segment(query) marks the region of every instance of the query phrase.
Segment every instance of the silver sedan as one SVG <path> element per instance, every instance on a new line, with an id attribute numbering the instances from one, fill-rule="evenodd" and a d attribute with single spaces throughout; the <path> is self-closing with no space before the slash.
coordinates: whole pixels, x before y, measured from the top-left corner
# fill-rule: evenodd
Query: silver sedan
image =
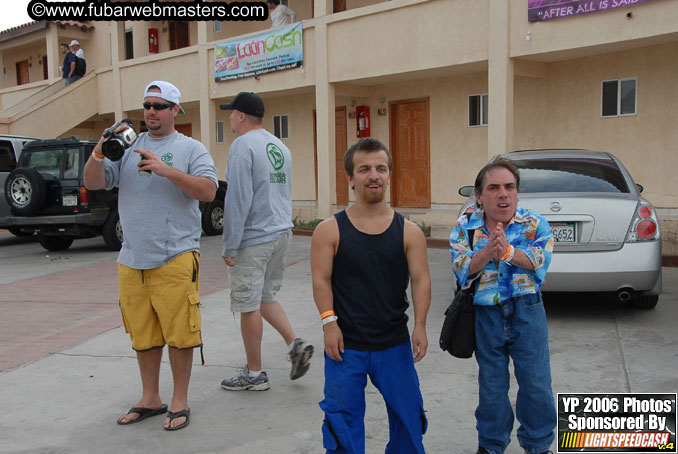
<path id="1" fill-rule="evenodd" d="M 556 242 L 551 264 L 542 290 L 549 292 L 613 292 L 619 301 L 630 301 L 634 306 L 649 309 L 655 307 L 662 289 L 660 225 L 654 207 L 641 196 L 642 186 L 636 184 L 620 160 L 610 153 L 585 150 L 559 150 L 523 150 L 499 156 L 511 160 L 519 169 L 520 178 L 519 191 L 519 206 L 540 213 L 548 220 Z M 470 197 L 460 212 L 474 207 L 475 202 L 472 185 L 459 189 L 459 194 Z"/>

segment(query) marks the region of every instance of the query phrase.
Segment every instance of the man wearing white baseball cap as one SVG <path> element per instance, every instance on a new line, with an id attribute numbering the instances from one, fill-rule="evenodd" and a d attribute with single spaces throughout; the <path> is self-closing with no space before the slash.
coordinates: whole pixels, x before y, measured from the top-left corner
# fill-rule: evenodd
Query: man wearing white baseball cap
<path id="1" fill-rule="evenodd" d="M 85 57 L 84 50 L 80 48 L 80 43 L 76 40 L 72 40 L 69 45 L 76 57 L 81 58 L 85 61 Z"/>
<path id="2" fill-rule="evenodd" d="M 198 201 L 214 200 L 218 182 L 212 156 L 201 143 L 176 131 L 174 121 L 180 110 L 180 91 L 170 82 L 153 80 L 144 90 L 144 118 L 148 131 L 137 138 L 117 161 L 111 161 L 102 154 L 103 135 L 85 166 L 84 179 L 88 189 L 111 189 L 119 186 L 118 207 L 124 238 L 118 261 L 119 298 L 123 322 L 137 355 L 142 381 L 142 398 L 117 421 L 121 425 L 133 424 L 152 416 L 168 413 L 164 423 L 164 430 L 177 430 L 187 426 L 190 418 L 187 396 L 195 347 L 202 347 L 199 287 L 199 255 L 201 220 Z M 165 344 L 168 348 L 174 384 L 171 406 L 163 405 L 159 392 L 160 365 Z M 127 125 L 116 127 L 116 133 L 123 131 Z"/>

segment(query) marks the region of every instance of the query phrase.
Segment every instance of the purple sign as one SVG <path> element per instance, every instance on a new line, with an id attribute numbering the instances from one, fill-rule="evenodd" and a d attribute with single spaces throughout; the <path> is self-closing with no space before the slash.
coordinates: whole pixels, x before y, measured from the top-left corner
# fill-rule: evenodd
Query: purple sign
<path id="1" fill-rule="evenodd" d="M 591 13 L 613 9 L 628 7 L 640 3 L 646 2 L 651 0 L 528 0 L 528 18 L 529 22 L 543 21 L 558 18 Z"/>

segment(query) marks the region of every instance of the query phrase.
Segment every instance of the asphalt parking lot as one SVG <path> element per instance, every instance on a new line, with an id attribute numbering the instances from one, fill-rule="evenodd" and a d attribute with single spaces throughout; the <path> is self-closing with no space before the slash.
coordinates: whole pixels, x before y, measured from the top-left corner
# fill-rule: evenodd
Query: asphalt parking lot
<path id="1" fill-rule="evenodd" d="M 199 365 L 199 354 L 195 358 L 189 397 L 192 413 L 190 427 L 175 433 L 162 430 L 162 418 L 153 418 L 124 428 L 115 424 L 116 418 L 139 399 L 139 371 L 118 311 L 115 253 L 105 250 L 102 239 L 77 240 L 70 249 L 61 253 L 45 252 L 33 238 L 17 238 L 0 230 L 0 403 L 0 453 L 117 453 L 121 452 L 216 453 L 290 453 L 307 454 L 323 452 L 320 428 L 323 416 L 316 402 L 322 399 L 322 333 L 312 296 L 309 259 L 310 237 L 295 236 L 279 298 L 298 334 L 317 346 L 308 375 L 291 383 L 284 344 L 268 325 L 264 334 L 264 365 L 272 384 L 270 391 L 258 393 L 235 393 L 222 390 L 218 384 L 245 363 L 238 321 L 230 312 L 228 284 L 219 237 L 202 237 L 201 289 L 206 366 Z M 644 311 L 582 295 L 545 297 L 549 323 L 554 393 L 598 392 L 603 393 L 666 393 L 678 391 L 678 268 L 664 268 L 664 292 L 655 310 Z M 429 353 L 417 366 L 429 422 L 424 441 L 429 453 L 474 453 L 477 443 L 473 413 L 477 399 L 476 361 L 455 359 L 436 347 L 444 312 L 454 288 L 446 249 L 428 249 L 434 296 L 428 318 Z M 367 385 L 367 453 L 382 453 L 389 437 L 386 412 L 377 390 Z M 161 393 L 166 402 L 171 398 L 171 376 L 166 356 L 161 374 Z M 522 452 L 514 438 L 506 453 L 515 454 Z M 516 384 L 511 385 L 515 401 Z"/>

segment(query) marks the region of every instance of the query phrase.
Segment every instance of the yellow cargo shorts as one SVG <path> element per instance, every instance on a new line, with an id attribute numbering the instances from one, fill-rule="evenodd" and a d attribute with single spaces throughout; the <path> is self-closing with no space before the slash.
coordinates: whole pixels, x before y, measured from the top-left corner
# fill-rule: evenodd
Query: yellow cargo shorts
<path id="1" fill-rule="evenodd" d="M 199 254 L 195 252 L 187 252 L 177 257 L 164 266 L 152 269 L 142 270 L 133 269 L 118 263 L 118 271 L 120 306 L 124 326 L 132 341 L 132 348 L 138 352 L 162 347 L 166 344 L 179 349 L 194 348 L 202 345 L 199 288 Z"/>

